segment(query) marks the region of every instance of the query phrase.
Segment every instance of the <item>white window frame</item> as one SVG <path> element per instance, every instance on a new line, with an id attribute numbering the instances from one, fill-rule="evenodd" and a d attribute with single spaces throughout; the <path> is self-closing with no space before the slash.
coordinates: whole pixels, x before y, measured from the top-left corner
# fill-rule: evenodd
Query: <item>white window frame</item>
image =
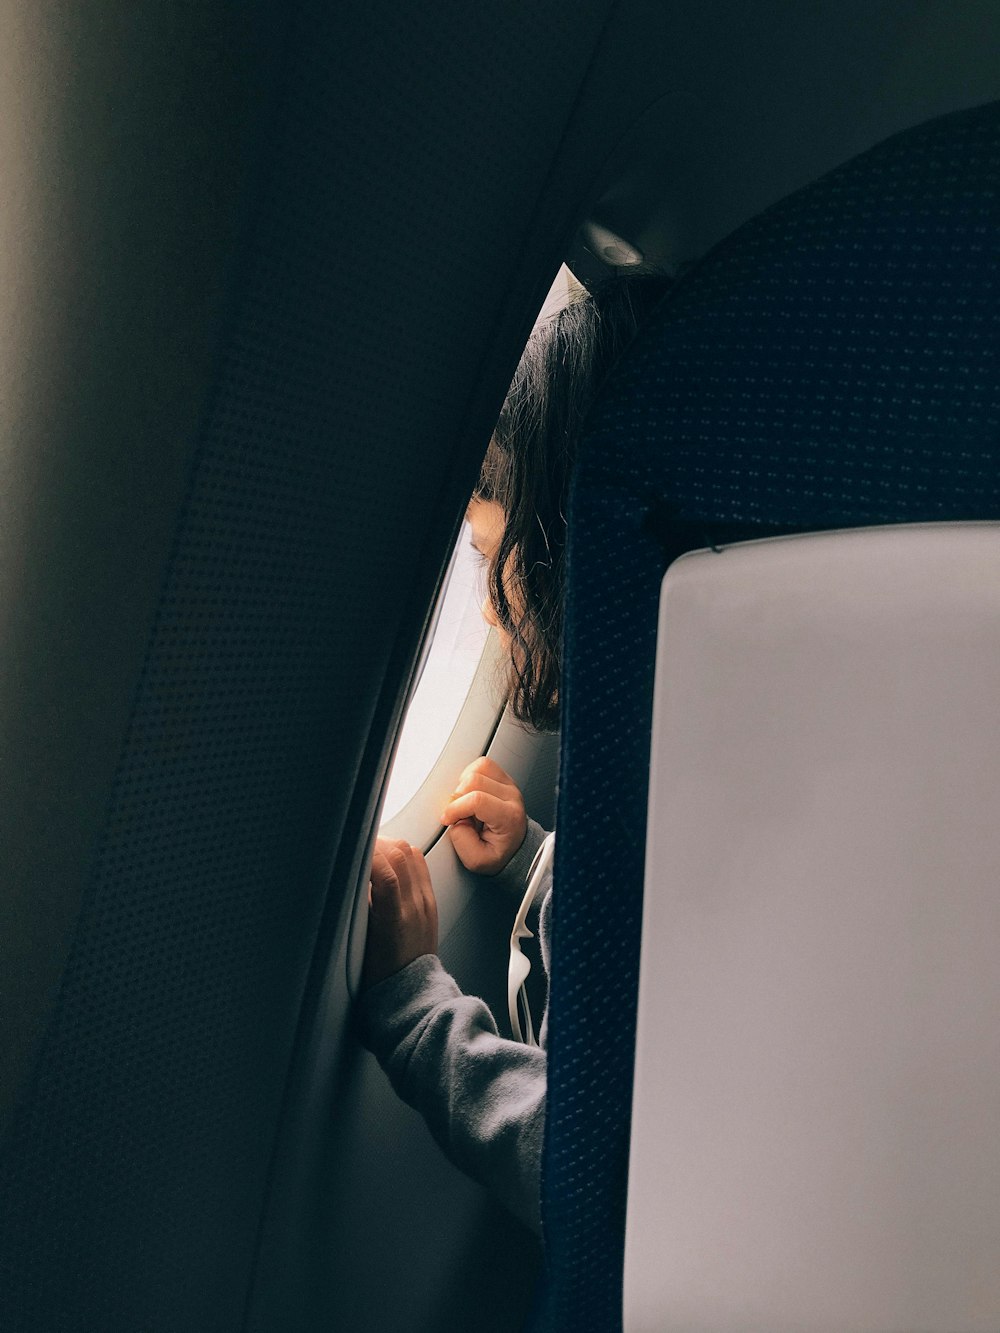
<path id="1" fill-rule="evenodd" d="M 378 837 L 402 839 L 427 850 L 442 833 L 440 816 L 462 769 L 485 752 L 503 713 L 504 703 L 495 696 L 495 684 L 504 660 L 498 633 L 491 629 L 462 707 L 447 739 L 420 786 L 407 803 L 389 820 L 379 827 Z"/>
<path id="2" fill-rule="evenodd" d="M 504 656 L 497 631 L 491 629 L 463 704 L 449 736 L 414 794 L 402 808 L 378 827 L 378 837 L 405 840 L 428 851 L 441 834 L 440 814 L 463 768 L 487 751 L 503 715 L 505 700 L 495 698 L 495 685 L 500 676 Z M 536 321 L 536 326 L 568 304 L 579 289 L 579 282 L 564 264 L 558 272 Z M 400 738 L 406 726 L 407 717 L 433 641 L 457 554 L 456 546 L 433 615 L 410 696 L 400 722 Z M 390 765 L 383 792 L 383 801 L 388 790 L 392 769 Z"/>

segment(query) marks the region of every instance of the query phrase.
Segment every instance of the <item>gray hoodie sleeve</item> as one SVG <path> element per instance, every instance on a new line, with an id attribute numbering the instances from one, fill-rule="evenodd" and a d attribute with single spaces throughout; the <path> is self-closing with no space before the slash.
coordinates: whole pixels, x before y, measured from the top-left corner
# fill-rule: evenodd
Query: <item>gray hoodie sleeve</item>
<path id="1" fill-rule="evenodd" d="M 545 830 L 534 820 L 528 819 L 525 837 L 518 851 L 504 869 L 494 876 L 482 877 L 520 899 L 525 891 L 529 869 L 542 842 L 547 835 Z"/>
<path id="2" fill-rule="evenodd" d="M 399 1096 L 423 1115 L 432 1134 L 450 1160 L 493 1192 L 511 1211 L 534 1230 L 540 1233 L 540 1170 L 546 1082 L 545 1050 L 501 1038 L 490 1010 L 481 999 L 464 995 L 435 955 L 426 954 L 361 994 L 356 1008 L 360 1039 L 379 1061 Z M 545 833 L 534 824 L 514 860 L 495 880 L 507 889 L 523 892 L 527 869 Z"/>
<path id="3" fill-rule="evenodd" d="M 357 1008 L 362 1041 L 376 1056 L 400 1097 L 423 1114 L 433 1135 L 451 1161 L 488 1188 L 523 1221 L 539 1233 L 540 1167 L 546 1081 L 544 1050 L 500 1038 L 489 1008 L 480 999 L 464 995 L 434 955 L 426 954 L 362 994 Z"/>

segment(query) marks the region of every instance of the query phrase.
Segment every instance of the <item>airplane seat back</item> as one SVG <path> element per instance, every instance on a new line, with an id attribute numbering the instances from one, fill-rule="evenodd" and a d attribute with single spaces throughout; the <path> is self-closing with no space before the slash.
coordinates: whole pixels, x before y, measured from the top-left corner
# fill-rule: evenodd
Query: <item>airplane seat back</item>
<path id="1" fill-rule="evenodd" d="M 547 1277 L 537 1304 L 536 1327 L 605 1333 L 621 1326 L 637 982 L 642 925 L 651 710 L 661 580 L 671 559 L 691 549 L 780 534 L 882 525 L 1000 519 L 1000 275 L 996 261 L 1000 219 L 1000 104 L 992 103 L 908 129 L 820 178 L 743 226 L 683 276 L 637 336 L 604 389 L 583 440 L 570 501 L 563 713 L 549 1020 L 549 1104 L 541 1182 Z"/>
<path id="2" fill-rule="evenodd" d="M 606 0 L 521 7 L 338 5 L 320 1 L 133 5 L 126 0 L 99 6 L 7 5 L 0 54 L 0 158 L 4 166 L 0 371 L 0 1321 L 4 1333 L 167 1333 L 328 1327 L 354 1272 L 346 1236 L 368 1225 L 333 1166 L 336 1136 L 364 1155 L 353 1092 L 358 1058 L 342 951 L 385 765 L 425 617 L 502 395 L 556 254 L 549 234 L 580 186 L 582 151 L 562 148 L 605 18 Z M 423 1288 L 428 1310 L 469 1292 L 442 1254 Z M 381 1286 L 401 1305 L 396 1270 Z M 484 1252 L 491 1223 L 473 1241 Z"/>
<path id="3" fill-rule="evenodd" d="M 702 1329 L 709 1333 L 794 1329 L 985 1333 L 1000 1326 L 1000 995 L 1000 827 L 995 808 L 1000 765 L 1000 523 L 879 527 L 779 538 L 688 554 L 672 564 L 663 581 L 658 636 L 626 1238 L 624 1310 L 628 1330 Z"/>

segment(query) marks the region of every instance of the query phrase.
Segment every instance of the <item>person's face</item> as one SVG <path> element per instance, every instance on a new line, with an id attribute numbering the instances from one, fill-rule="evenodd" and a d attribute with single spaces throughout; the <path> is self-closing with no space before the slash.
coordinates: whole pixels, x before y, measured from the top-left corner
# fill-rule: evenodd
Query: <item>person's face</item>
<path id="1" fill-rule="evenodd" d="M 466 512 L 466 517 L 471 529 L 471 543 L 483 558 L 484 563 L 488 565 L 496 553 L 501 540 L 505 524 L 505 516 L 502 507 L 498 502 L 479 499 L 472 499 Z M 499 628 L 495 612 L 487 589 L 481 608 L 481 612 L 485 621 L 494 628 Z"/>

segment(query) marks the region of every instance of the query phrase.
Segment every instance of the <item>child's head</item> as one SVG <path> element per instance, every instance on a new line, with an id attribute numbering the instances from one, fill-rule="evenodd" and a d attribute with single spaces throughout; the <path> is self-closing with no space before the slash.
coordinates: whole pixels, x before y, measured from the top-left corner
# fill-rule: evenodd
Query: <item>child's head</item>
<path id="1" fill-rule="evenodd" d="M 666 291 L 670 280 L 659 275 L 613 279 L 591 294 L 584 293 L 535 329 L 520 361 L 487 452 L 469 512 L 474 542 L 488 560 L 486 617 L 499 628 L 510 644 L 510 703 L 517 718 L 541 731 L 558 727 L 567 494 L 579 434 L 598 391 L 643 317 Z"/>

